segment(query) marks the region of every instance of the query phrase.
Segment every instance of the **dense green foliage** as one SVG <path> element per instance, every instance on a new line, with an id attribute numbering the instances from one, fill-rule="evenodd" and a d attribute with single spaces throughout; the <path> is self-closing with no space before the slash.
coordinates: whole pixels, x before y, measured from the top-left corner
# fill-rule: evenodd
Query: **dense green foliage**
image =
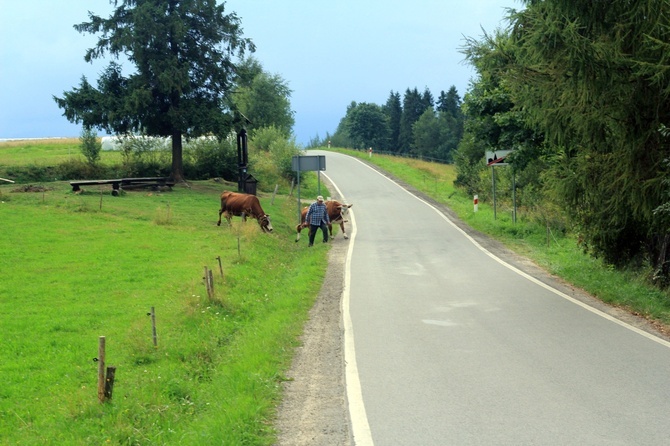
<path id="1" fill-rule="evenodd" d="M 400 147 L 400 125 L 402 117 L 402 106 L 400 94 L 392 91 L 390 94 L 384 107 L 384 112 L 388 118 L 389 132 L 388 149 L 391 149 Z"/>
<path id="2" fill-rule="evenodd" d="M 493 148 L 516 149 L 511 159 L 514 173 L 524 179 L 518 187 L 535 198 L 559 206 L 563 215 L 569 218 L 585 249 L 614 265 L 651 264 L 655 271 L 654 278 L 660 286 L 670 284 L 670 229 L 665 204 L 670 196 L 667 182 L 670 147 L 663 129 L 670 117 L 667 60 L 669 35 L 670 5 L 666 1 L 604 2 L 551 0 L 541 2 L 527 1 L 525 10 L 510 13 L 508 30 L 485 36 L 482 41 L 469 40 L 464 52 L 481 77 L 465 99 L 466 131 L 458 156 L 460 184 L 476 188 L 484 149 Z"/>
<path id="3" fill-rule="evenodd" d="M 292 92 L 287 83 L 280 75 L 265 72 L 259 62 L 253 58 L 247 58 L 239 68 L 240 75 L 239 86 L 232 98 L 235 109 L 240 111 L 247 119 L 247 129 L 253 137 L 257 129 L 262 129 L 268 127 L 274 127 L 280 131 L 286 139 L 292 135 L 292 129 L 295 122 L 294 113 L 291 109 L 290 98 Z"/>
<path id="4" fill-rule="evenodd" d="M 270 186 L 275 184 L 286 185 L 290 182 L 297 182 L 297 172 L 292 170 L 292 158 L 299 155 L 300 151 L 294 137 L 286 138 L 283 131 L 272 126 L 256 130 L 250 142 L 250 149 L 249 170 L 261 181 Z M 301 174 L 301 180 L 305 176 Z"/>
<path id="5" fill-rule="evenodd" d="M 402 100 L 399 93 L 391 91 L 386 103 L 381 106 L 371 103 L 358 103 L 354 101 L 347 107 L 346 114 L 341 120 L 334 135 L 329 134 L 322 140 L 317 137 L 310 141 L 309 147 L 327 146 L 330 141 L 332 147 L 348 147 L 356 149 L 373 148 L 374 152 L 389 153 L 402 153 L 421 158 L 432 159 L 449 162 L 463 134 L 463 117 L 460 109 L 461 101 L 454 86 L 446 93 L 442 91 L 436 104 L 430 91 L 426 89 L 422 95 L 417 89 L 407 89 Z"/>
<path id="6" fill-rule="evenodd" d="M 124 0 L 114 3 L 116 8 L 112 16 L 106 19 L 89 12 L 90 21 L 74 26 L 80 33 L 101 34 L 96 46 L 86 51 L 85 60 L 89 61 L 103 57 L 108 53 L 115 58 L 124 57 L 136 67 L 136 72 L 126 76 L 120 64 L 112 61 L 101 75 L 95 89 L 84 76 L 79 87 L 54 98 L 68 120 L 89 127 L 97 127 L 111 134 L 126 134 L 135 133 L 172 138 L 172 161 L 171 176 L 178 181 L 184 180 L 182 160 L 182 136 L 193 137 L 208 134 L 226 137 L 233 126 L 233 116 L 228 112 L 229 100 L 236 78 L 236 58 L 243 56 L 246 50 L 254 51 L 252 40 L 243 38 L 239 19 L 234 13 L 224 14 L 224 3 L 219 4 L 214 0 L 177 1 L 173 0 Z"/>
<path id="7" fill-rule="evenodd" d="M 362 103 L 357 104 L 352 104 L 350 109 L 347 113 L 347 119 L 346 123 L 349 136 L 352 142 L 354 148 L 366 148 L 373 147 L 384 148 L 388 147 L 388 140 L 390 133 L 390 129 L 388 119 L 382 108 L 376 104 Z"/>

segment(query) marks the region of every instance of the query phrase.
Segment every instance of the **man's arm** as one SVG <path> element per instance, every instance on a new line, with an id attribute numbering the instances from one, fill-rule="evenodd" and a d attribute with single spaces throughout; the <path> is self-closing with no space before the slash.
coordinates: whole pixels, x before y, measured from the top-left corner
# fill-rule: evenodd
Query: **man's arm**
<path id="1" fill-rule="evenodd" d="M 308 209 L 307 213 L 305 217 L 305 222 L 306 224 L 310 224 L 310 218 L 313 211 L 313 205 L 310 205 Z"/>

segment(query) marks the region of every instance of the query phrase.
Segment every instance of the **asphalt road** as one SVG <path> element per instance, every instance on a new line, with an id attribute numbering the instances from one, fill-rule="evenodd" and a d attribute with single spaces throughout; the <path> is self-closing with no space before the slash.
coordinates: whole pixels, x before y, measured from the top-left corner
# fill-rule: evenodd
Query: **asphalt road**
<path id="1" fill-rule="evenodd" d="M 670 344 L 588 306 L 536 280 L 500 259 L 452 223 L 447 216 L 356 159 L 330 152 L 308 152 L 326 155 L 326 174 L 352 208 L 350 249 L 343 302 L 347 394 L 355 444 L 367 445 L 670 445 Z"/>

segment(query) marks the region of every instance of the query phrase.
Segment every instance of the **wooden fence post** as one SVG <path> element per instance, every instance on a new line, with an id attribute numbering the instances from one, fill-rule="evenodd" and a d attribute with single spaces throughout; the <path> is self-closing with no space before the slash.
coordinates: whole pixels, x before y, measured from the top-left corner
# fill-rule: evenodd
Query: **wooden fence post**
<path id="1" fill-rule="evenodd" d="M 208 298 L 212 299 L 211 298 L 212 296 L 211 291 L 209 277 L 209 271 L 207 266 L 204 266 L 204 279 L 206 287 Z"/>
<path id="2" fill-rule="evenodd" d="M 276 196 L 278 189 L 278 184 L 276 184 L 274 190 L 272 197 L 271 204 L 272 205 L 274 205 L 275 196 Z"/>
<path id="3" fill-rule="evenodd" d="M 207 291 L 209 299 L 213 299 L 214 297 L 214 291 L 213 272 L 206 265 L 204 268 L 204 272 L 205 276 L 204 277 Z"/>
<path id="4" fill-rule="evenodd" d="M 157 348 L 157 333 L 156 326 L 155 311 L 155 307 L 152 306 L 150 316 L 151 314 L 152 328 L 152 334 L 154 347 Z"/>
<path id="5" fill-rule="evenodd" d="M 221 278 L 223 279 L 224 277 L 222 266 L 222 263 L 220 255 L 215 258 L 218 260 L 218 263 L 220 271 Z"/>
<path id="6" fill-rule="evenodd" d="M 99 340 L 98 365 L 98 394 L 99 402 L 103 403 L 105 399 L 105 336 L 100 336 Z"/>

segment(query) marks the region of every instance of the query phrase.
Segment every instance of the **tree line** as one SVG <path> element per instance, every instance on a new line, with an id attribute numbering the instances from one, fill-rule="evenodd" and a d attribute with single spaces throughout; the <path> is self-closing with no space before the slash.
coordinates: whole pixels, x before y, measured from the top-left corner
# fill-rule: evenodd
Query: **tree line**
<path id="1" fill-rule="evenodd" d="M 391 91 L 385 104 L 381 105 L 372 103 L 352 101 L 333 135 L 327 134 L 323 140 L 316 138 L 310 142 L 310 146 L 326 145 L 330 142 L 333 146 L 361 149 L 373 148 L 373 150 L 401 154 L 409 154 L 425 158 L 449 162 L 452 158 L 452 154 L 456 149 L 463 133 L 463 116 L 460 109 L 462 101 L 453 85 L 447 92 L 441 91 L 436 101 L 427 87 L 422 94 L 415 88 L 407 88 L 402 98 L 399 92 Z"/>
<path id="2" fill-rule="evenodd" d="M 670 55 L 670 3 L 657 0 L 618 2 L 555 0 L 523 0 L 521 10 L 508 9 L 504 27 L 477 39 L 467 38 L 461 50 L 477 74 L 462 102 L 453 86 L 447 93 L 441 92 L 435 107 L 430 93 L 407 89 L 403 97 L 392 91 L 385 105 L 351 102 L 335 133 L 313 143 L 361 149 L 371 148 L 401 154 L 411 154 L 455 163 L 458 175 L 456 185 L 483 200 L 491 198 L 491 172 L 484 159 L 486 151 L 511 150 L 505 169 L 495 169 L 502 184 L 497 193 L 498 200 L 510 200 L 514 192 L 519 207 L 548 226 L 575 233 L 584 250 L 614 266 L 639 268 L 653 282 L 662 287 L 670 286 Z"/>
<path id="3" fill-rule="evenodd" d="M 455 163 L 458 172 L 457 185 L 485 200 L 491 184 L 484 157 L 485 151 L 512 150 L 507 168 L 499 169 L 501 182 L 513 176 L 517 201 L 531 215 L 577 233 L 584 249 L 613 265 L 647 267 L 649 277 L 660 286 L 670 286 L 670 64 L 670 4 L 659 0 L 624 1 L 522 0 L 524 10 L 507 10 L 507 26 L 479 39 L 467 39 L 461 50 L 478 74 L 462 101 L 453 86 L 435 100 L 429 90 L 407 89 L 403 96 L 392 90 L 385 104 L 351 102 L 333 135 L 312 141 L 309 146 L 323 144 L 408 154 Z M 245 56 L 256 48 L 243 34 L 240 19 L 233 13 L 224 13 L 224 4 L 203 0 L 189 2 L 130 0 L 121 2 L 109 19 L 90 14 L 89 20 L 74 27 L 80 32 L 101 34 L 96 46 L 85 52 L 87 62 L 111 54 L 117 61 L 121 55 L 136 69 L 130 73 L 114 60 L 101 74 L 95 87 L 83 77 L 79 87 L 54 98 L 68 120 L 115 134 L 137 134 L 172 137 L 172 178 L 184 180 L 181 138 L 214 135 L 222 141 L 243 125 L 254 131 L 270 126 L 290 140 L 294 114 L 290 109 L 290 90 L 281 77 L 264 72 L 260 64 Z"/>
<path id="4" fill-rule="evenodd" d="M 638 268 L 662 288 L 670 285 L 670 135 L 667 127 L 670 117 L 670 3 L 653 0 L 618 2 L 555 0 L 536 1 L 525 0 L 523 10 L 508 10 L 506 27 L 478 39 L 467 39 L 462 51 L 479 75 L 461 106 L 464 116 L 464 136 L 454 157 L 458 173 L 457 183 L 473 194 L 490 189 L 490 175 L 483 160 L 485 150 L 510 149 L 509 168 L 495 170 L 515 177 L 519 203 L 546 221 L 559 215 L 566 220 L 568 229 L 576 232 L 584 249 L 614 266 Z"/>

